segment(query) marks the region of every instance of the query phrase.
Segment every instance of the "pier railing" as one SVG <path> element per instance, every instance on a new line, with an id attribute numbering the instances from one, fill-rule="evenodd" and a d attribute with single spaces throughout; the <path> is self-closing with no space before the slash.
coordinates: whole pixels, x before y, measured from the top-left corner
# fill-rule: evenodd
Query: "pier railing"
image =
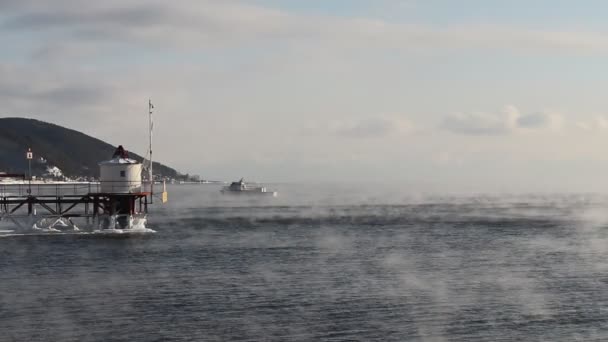
<path id="1" fill-rule="evenodd" d="M 4 183 L 0 183 L 0 197 L 15 197 L 38 196 L 51 196 L 55 197 L 72 196 L 81 196 L 93 193 L 130 193 L 151 192 L 151 183 L 139 181 L 135 182 L 119 181 L 104 181 L 102 182 L 51 182 L 47 183 L 39 182 L 32 183 L 26 182 Z"/>

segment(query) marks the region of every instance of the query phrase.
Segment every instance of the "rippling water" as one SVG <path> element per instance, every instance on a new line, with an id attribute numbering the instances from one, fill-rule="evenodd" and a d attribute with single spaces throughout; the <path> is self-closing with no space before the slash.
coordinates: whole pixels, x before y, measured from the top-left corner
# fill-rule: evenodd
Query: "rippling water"
<path id="1" fill-rule="evenodd" d="M 172 187 L 170 204 L 155 208 L 149 222 L 157 234 L 131 239 L 110 239 L 87 236 L 16 236 L 0 238 L 0 341 L 8 341 L 342 341 L 346 340 L 377 341 L 535 341 L 607 340 L 608 334 L 608 197 L 600 195 L 441 196 L 433 195 L 405 195 L 401 191 L 313 187 L 280 186 L 281 197 L 274 199 L 231 199 L 220 196 L 216 186 Z"/>

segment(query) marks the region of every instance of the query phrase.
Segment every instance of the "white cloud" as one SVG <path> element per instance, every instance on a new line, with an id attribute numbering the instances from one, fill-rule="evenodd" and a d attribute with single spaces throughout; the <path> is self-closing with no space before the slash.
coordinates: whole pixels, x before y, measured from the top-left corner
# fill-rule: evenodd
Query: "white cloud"
<path id="1" fill-rule="evenodd" d="M 502 112 L 496 114 L 484 113 L 459 113 L 445 117 L 440 127 L 452 132 L 471 135 L 501 135 L 509 133 L 516 127 L 516 123 L 519 116 L 519 111 L 514 107 L 510 106 L 505 108 Z"/>
<path id="2" fill-rule="evenodd" d="M 418 130 L 411 121 L 401 116 L 379 116 L 358 118 L 328 119 L 309 120 L 301 125 L 299 132 L 305 137 L 326 138 L 337 138 L 375 140 L 381 140 L 385 138 L 395 138 L 407 136 Z"/>
<path id="3" fill-rule="evenodd" d="M 290 44 L 295 40 L 300 44 L 311 44 L 335 49 L 346 48 L 383 48 L 413 50 L 418 49 L 463 49 L 472 48 L 525 51 L 537 51 L 556 50 L 577 53 L 593 51 L 608 52 L 608 37 L 601 32 L 557 31 L 494 26 L 469 26 L 437 27 L 394 23 L 372 18 L 352 18 L 302 14 L 233 1 L 189 0 L 168 2 L 160 1 L 141 2 L 132 0 L 89 3 L 85 6 L 77 6 L 72 0 L 45 3 L 17 2 L 10 1 L 4 4 L 3 19 L 0 23 L 4 34 L 19 32 L 36 32 L 53 37 L 62 37 L 61 42 L 70 41 L 85 45 L 100 41 L 135 44 L 150 46 L 158 44 L 165 46 L 195 49 L 213 46 L 237 46 L 242 44 L 279 43 Z M 54 45 L 56 40 L 51 40 L 50 46 Z"/>
<path id="4" fill-rule="evenodd" d="M 404 119 L 400 119 L 381 117 L 375 117 L 352 122 L 340 122 L 334 125 L 333 132 L 339 136 L 351 138 L 381 138 L 401 134 L 407 134 L 410 130 L 412 126 L 410 122 Z"/>
<path id="5" fill-rule="evenodd" d="M 608 129 L 608 118 L 605 118 L 607 117 L 600 115 L 598 115 L 589 120 L 579 121 L 575 123 L 576 127 L 580 129 L 588 131 L 597 130 L 603 130 Z"/>
<path id="6" fill-rule="evenodd" d="M 549 124 L 550 120 L 549 116 L 543 113 L 533 113 L 526 116 L 518 117 L 516 122 L 519 127 L 530 128 L 540 128 L 544 127 Z"/>
<path id="7" fill-rule="evenodd" d="M 520 131 L 547 130 L 558 130 L 562 127 L 564 120 L 560 114 L 552 112 L 538 112 L 526 114 L 522 114 L 515 106 L 506 106 L 500 113 L 459 113 L 445 117 L 440 126 L 445 129 L 454 133 L 469 135 L 505 135 Z"/>
<path id="8" fill-rule="evenodd" d="M 517 119 L 517 128 L 521 129 L 534 130 L 551 130 L 556 131 L 560 130 L 563 126 L 565 121 L 562 115 L 558 113 L 550 111 L 545 111 L 543 112 L 539 112 L 521 115 Z"/>

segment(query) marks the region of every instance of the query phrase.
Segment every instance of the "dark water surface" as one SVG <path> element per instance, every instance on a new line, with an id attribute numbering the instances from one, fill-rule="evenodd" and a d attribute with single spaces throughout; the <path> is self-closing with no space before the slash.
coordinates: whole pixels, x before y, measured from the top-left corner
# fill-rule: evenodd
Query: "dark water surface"
<path id="1" fill-rule="evenodd" d="M 367 192 L 344 188 L 279 187 L 281 198 L 232 200 L 220 196 L 214 186 L 172 187 L 170 205 L 154 208 L 149 224 L 158 234 L 130 239 L 93 238 L 89 236 L 17 236 L 0 238 L 0 341 L 456 341 L 608 341 L 608 197 L 599 195 L 441 196 L 405 196 L 397 192 Z"/>

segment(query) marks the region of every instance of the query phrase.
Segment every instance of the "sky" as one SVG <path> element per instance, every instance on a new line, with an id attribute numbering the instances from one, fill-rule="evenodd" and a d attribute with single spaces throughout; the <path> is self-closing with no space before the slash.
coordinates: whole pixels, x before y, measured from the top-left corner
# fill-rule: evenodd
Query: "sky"
<path id="1" fill-rule="evenodd" d="M 155 106 L 154 158 L 185 173 L 199 174 L 202 178 L 228 180 L 240 178 L 270 182 L 345 181 L 379 181 L 481 191 L 541 190 L 608 191 L 608 157 L 604 148 L 608 142 L 608 24 L 605 20 L 608 3 L 600 1 L 365 0 L 191 0 L 159 1 L 110 0 L 104 2 L 0 0 L 0 117 L 31 117 L 75 129 L 144 155 L 147 143 L 147 104 L 150 97 Z"/>

